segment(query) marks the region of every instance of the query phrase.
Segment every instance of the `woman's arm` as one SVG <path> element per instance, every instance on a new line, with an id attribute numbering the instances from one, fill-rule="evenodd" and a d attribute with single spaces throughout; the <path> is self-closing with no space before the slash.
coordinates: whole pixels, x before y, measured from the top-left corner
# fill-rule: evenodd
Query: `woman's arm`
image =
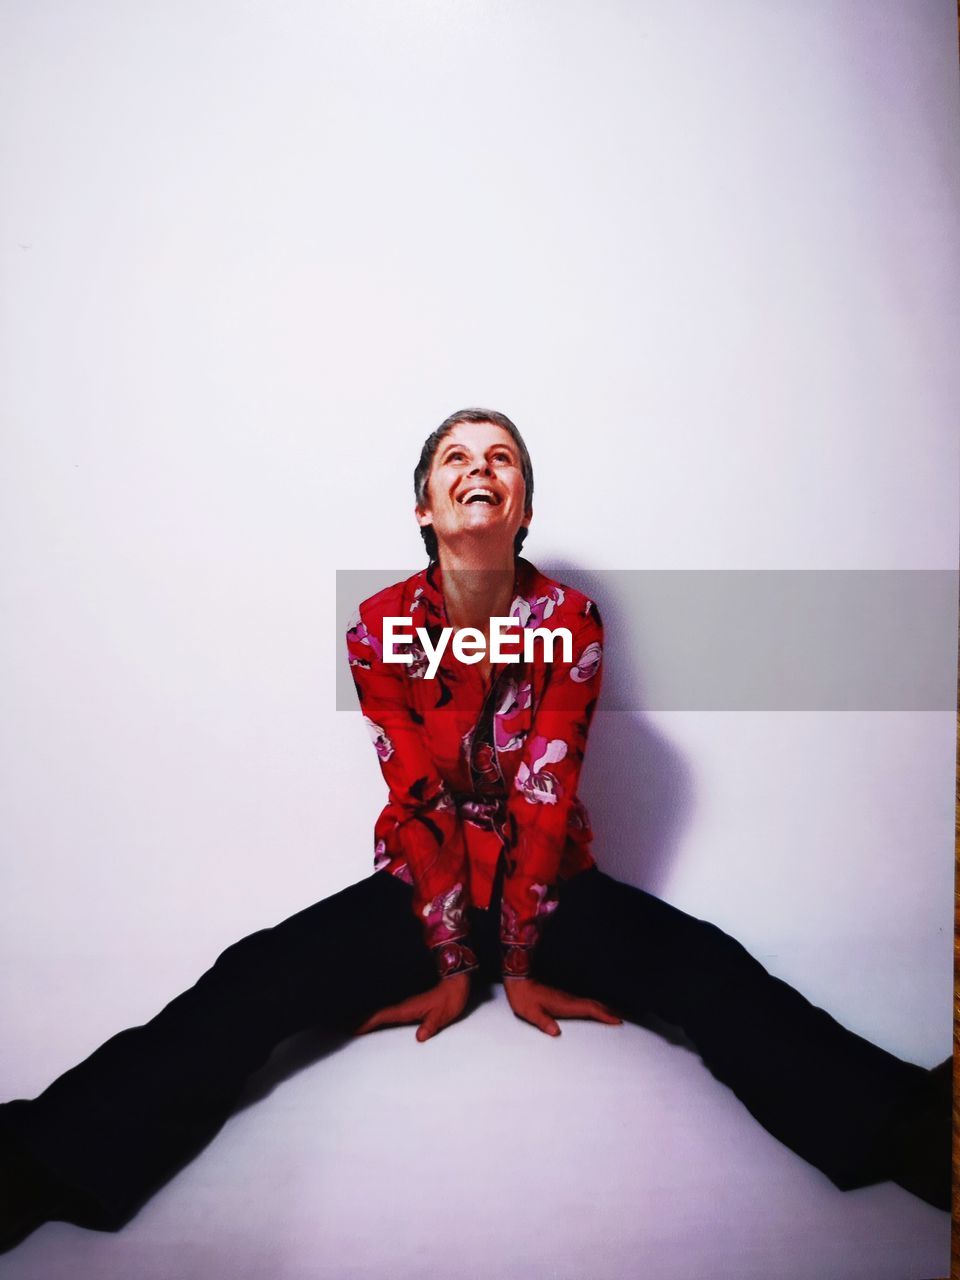
<path id="1" fill-rule="evenodd" d="M 476 957 L 468 944 L 466 852 L 461 825 L 454 801 L 435 764 L 415 712 L 406 697 L 406 666 L 382 661 L 382 620 L 361 605 L 359 616 L 349 627 L 346 638 L 351 671 L 361 706 L 389 791 L 389 802 L 376 826 L 386 846 L 383 856 L 400 856 L 405 863 L 414 887 L 414 910 L 423 927 L 425 942 L 433 951 L 441 978 L 478 968 Z"/>
<path id="2" fill-rule="evenodd" d="M 532 956 L 544 918 L 557 906 L 557 873 L 567 836 L 571 807 L 575 799 L 589 730 L 602 682 L 603 625 L 595 604 L 589 600 L 572 621 L 564 620 L 572 632 L 571 661 L 554 663 L 524 747 L 508 806 L 508 849 L 502 901 L 500 938 L 503 948 L 503 976 L 528 978 Z"/>

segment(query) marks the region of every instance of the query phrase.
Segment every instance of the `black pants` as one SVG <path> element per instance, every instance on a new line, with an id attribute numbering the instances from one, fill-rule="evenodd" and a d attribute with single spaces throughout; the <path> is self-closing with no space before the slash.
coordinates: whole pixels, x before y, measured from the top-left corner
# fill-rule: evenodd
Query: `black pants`
<path id="1" fill-rule="evenodd" d="M 214 1137 L 240 1099 L 247 1079 L 286 1037 L 316 1026 L 346 1038 L 371 1012 L 435 985 L 437 978 L 411 908 L 411 889 L 384 870 L 228 947 L 206 973 L 148 1023 L 119 1032 L 32 1100 L 15 1100 L 0 1106 L 0 1138 L 43 1165 L 71 1190 L 60 1217 L 86 1226 L 112 1230 L 124 1225 L 148 1196 Z M 730 1087 L 766 1129 L 845 1190 L 884 1178 L 880 1152 L 884 1131 L 926 1074 L 857 1036 L 768 972 L 732 937 L 640 890 L 617 881 L 593 867 L 563 885 L 558 909 L 546 922 L 536 956 L 535 976 L 551 985 L 607 1003 L 626 1019 L 648 1025 L 668 1023 L 681 1028 L 713 1074 Z M 490 911 L 472 909 L 473 939 L 481 960 L 481 976 L 493 982 L 498 977 L 497 896 Z"/>

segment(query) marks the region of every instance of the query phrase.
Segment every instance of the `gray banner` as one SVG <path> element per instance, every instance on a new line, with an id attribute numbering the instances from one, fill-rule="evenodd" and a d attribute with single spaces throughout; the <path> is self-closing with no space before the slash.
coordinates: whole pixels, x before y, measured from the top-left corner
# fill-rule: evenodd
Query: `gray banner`
<path id="1" fill-rule="evenodd" d="M 600 706 L 609 710 L 955 710 L 957 703 L 958 572 L 943 570 L 748 570 L 714 571 L 584 570 L 538 565 L 544 573 L 581 590 L 597 603 L 604 626 L 604 675 Z M 415 571 L 337 570 L 337 710 L 357 710 L 358 704 L 346 656 L 345 632 L 360 602 Z"/>

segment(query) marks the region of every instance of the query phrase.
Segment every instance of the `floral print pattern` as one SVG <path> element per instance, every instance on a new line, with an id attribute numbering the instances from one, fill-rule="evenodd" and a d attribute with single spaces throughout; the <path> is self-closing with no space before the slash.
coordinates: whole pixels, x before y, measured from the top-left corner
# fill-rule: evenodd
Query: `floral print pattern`
<path id="1" fill-rule="evenodd" d="M 363 717 L 375 746 L 378 756 L 382 762 L 390 759 L 394 750 L 393 745 L 381 726 L 376 724 L 366 716 Z"/>
<path id="2" fill-rule="evenodd" d="M 530 765 L 522 761 L 517 771 L 514 784 L 530 803 L 555 804 L 560 797 L 560 785 L 555 775 L 546 768 L 548 764 L 561 761 L 567 754 L 567 743 L 561 739 L 547 740 L 538 736 L 532 739 L 531 751 L 532 761 Z"/>
<path id="3" fill-rule="evenodd" d="M 465 906 L 489 907 L 498 860 L 505 859 L 500 924 L 504 975 L 527 977 L 542 922 L 557 906 L 559 884 L 592 864 L 590 817 L 576 794 L 586 742 L 601 683 L 603 626 L 595 603 L 576 590 L 549 579 L 523 558 L 518 558 L 511 614 L 523 628 L 568 626 L 573 637 L 571 660 L 545 661 L 542 643 L 536 641 L 532 661 L 494 663 L 488 690 L 474 666 L 457 660 L 448 645 L 433 680 L 424 678 L 425 664 L 387 664 L 382 661 L 383 618 L 406 617 L 425 628 L 434 644 L 447 621 L 438 562 L 362 602 L 347 631 L 348 657 L 359 700 L 390 795 L 374 827 L 375 868 L 400 876 L 414 887 L 414 906 L 442 976 L 470 966 Z"/>

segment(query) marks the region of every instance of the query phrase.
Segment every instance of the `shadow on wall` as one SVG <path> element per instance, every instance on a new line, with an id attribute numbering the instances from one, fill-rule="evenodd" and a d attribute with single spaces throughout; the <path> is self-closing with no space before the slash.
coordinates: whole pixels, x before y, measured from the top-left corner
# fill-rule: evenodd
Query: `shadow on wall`
<path id="1" fill-rule="evenodd" d="M 688 763 L 642 712 L 629 711 L 594 718 L 579 792 L 590 814 L 594 835 L 593 852 L 601 871 L 659 896 L 667 884 L 682 834 L 691 814 L 694 800 L 692 774 Z M 585 593 L 597 603 L 604 626 L 604 676 L 599 707 L 638 707 L 643 701 L 642 677 L 635 664 L 635 649 L 621 609 L 610 589 L 611 574 L 593 574 L 565 560 L 537 563 L 542 572 Z"/>

